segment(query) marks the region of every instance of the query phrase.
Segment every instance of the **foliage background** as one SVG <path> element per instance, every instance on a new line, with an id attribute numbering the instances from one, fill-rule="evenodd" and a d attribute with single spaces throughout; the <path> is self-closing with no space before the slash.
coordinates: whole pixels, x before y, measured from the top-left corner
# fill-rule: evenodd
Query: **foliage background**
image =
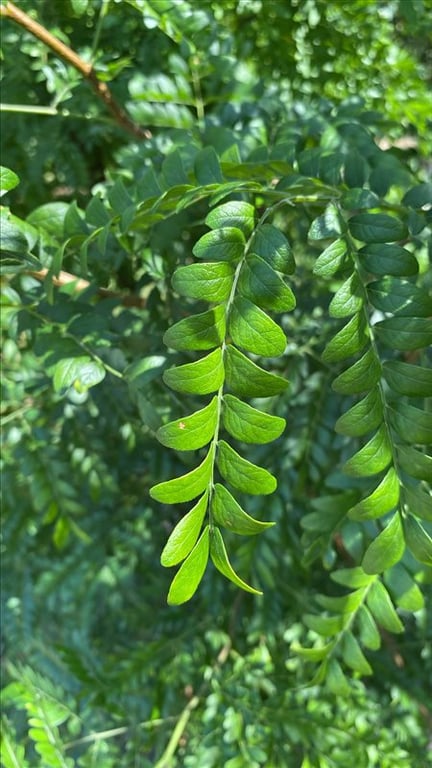
<path id="1" fill-rule="evenodd" d="M 265 589 L 264 599 L 244 595 L 210 569 L 191 605 L 169 609 L 164 602 L 171 576 L 159 566 L 159 554 L 179 513 L 151 502 L 147 491 L 156 480 L 178 474 L 182 464 L 157 445 L 153 433 L 169 412 L 176 416 L 176 399 L 161 386 L 163 331 L 182 310 L 168 288 L 172 270 L 190 254 L 190 241 L 204 233 L 205 203 L 154 225 L 150 232 L 110 239 L 106 257 L 89 249 L 87 269 L 92 284 L 146 298 L 146 305 L 119 308 L 118 298 L 95 301 L 91 290 L 78 301 L 66 286 L 52 305 L 41 283 L 25 272 L 5 281 L 4 292 L 3 496 L 4 766 L 148 767 L 227 768 L 335 766 L 354 761 L 366 768 L 405 768 L 431 765 L 430 736 L 431 624 L 426 608 L 406 617 L 406 633 L 396 638 L 384 632 L 382 649 L 374 653 L 374 678 L 354 679 L 338 692 L 322 686 L 303 687 L 312 677 L 311 668 L 289 650 L 293 641 L 307 642 L 308 632 L 301 619 L 317 592 L 334 589 L 325 569 L 356 554 L 356 532 L 346 530 L 342 550 L 331 545 L 311 567 L 302 562 L 300 521 L 339 461 L 345 447 L 332 428 L 341 408 L 340 397 L 329 393 L 329 372 L 320 360 L 328 297 L 306 279 L 314 254 L 306 245 L 306 229 L 288 212 L 285 223 L 296 249 L 298 311 L 283 320 L 292 341 L 283 364 L 293 385 L 289 396 L 278 398 L 273 411 L 286 417 L 291 427 L 276 448 L 257 447 L 255 457 L 279 477 L 279 491 L 266 502 L 268 516 L 278 524 L 263 536 L 236 547 L 236 564 Z M 96 190 L 105 198 L 116 179 L 133 188 L 149 166 L 171 173 L 164 160 L 178 146 L 186 165 L 194 148 L 212 146 L 220 155 L 236 140 L 243 157 L 259 157 L 259 145 L 272 145 L 282 125 L 287 125 L 286 142 L 300 134 L 306 148 L 315 146 L 338 109 L 361 114 L 388 152 L 389 173 L 414 172 L 423 181 L 430 171 L 431 11 L 426 1 L 354 2 L 235 0 L 188 2 L 184 0 L 108 0 L 26 0 L 18 4 L 90 62 L 134 120 L 152 131 L 152 139 L 138 142 L 113 121 L 82 78 L 26 31 L 4 18 L 2 102 L 23 106 L 2 113 L 2 162 L 20 175 L 21 184 L 4 198 L 15 213 L 40 226 L 45 204 L 56 202 L 44 224 L 46 264 L 62 240 L 65 215 L 74 199 L 84 208 Z M 89 391 L 54 391 L 51 373 L 58 338 L 91 347 L 113 372 Z M 85 265 L 73 247 L 66 252 L 63 268 L 80 275 Z M 147 368 L 132 367 L 144 358 Z"/>

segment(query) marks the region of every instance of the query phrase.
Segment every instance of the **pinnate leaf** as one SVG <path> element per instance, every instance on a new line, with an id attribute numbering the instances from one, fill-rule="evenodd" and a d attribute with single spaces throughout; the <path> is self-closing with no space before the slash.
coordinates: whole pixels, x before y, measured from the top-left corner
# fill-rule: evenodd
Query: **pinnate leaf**
<path id="1" fill-rule="evenodd" d="M 323 351 L 322 358 L 324 362 L 336 362 L 344 359 L 360 351 L 367 343 L 369 339 L 364 318 L 363 313 L 356 313 L 349 321 L 328 343 Z"/>
<path id="2" fill-rule="evenodd" d="M 375 243 L 364 247 L 359 250 L 358 254 L 360 262 L 366 271 L 370 272 L 377 275 L 409 276 L 413 276 L 417 274 L 419 269 L 417 260 L 411 252 L 397 245 L 381 244 Z"/>
<path id="3" fill-rule="evenodd" d="M 381 637 L 375 621 L 370 611 L 365 604 L 359 608 L 356 618 L 360 641 L 365 647 L 371 650 L 378 650 L 381 645 Z"/>
<path id="4" fill-rule="evenodd" d="M 384 243 L 395 242 L 403 239 L 407 236 L 408 232 L 406 225 L 400 220 L 393 216 L 387 214 L 375 213 L 360 213 L 352 217 L 349 221 L 349 228 L 352 235 L 358 240 L 368 243 Z"/>
<path id="5" fill-rule="evenodd" d="M 381 372 L 381 366 L 373 350 L 369 349 L 362 357 L 346 370 L 341 373 L 333 382 L 332 387 L 336 392 L 343 394 L 357 394 L 362 392 L 371 390 L 380 378 Z"/>
<path id="6" fill-rule="evenodd" d="M 349 631 L 344 634 L 342 641 L 342 657 L 346 665 L 362 675 L 372 675 L 372 670 L 361 649 L 357 641 L 352 633 Z"/>
<path id="7" fill-rule="evenodd" d="M 432 444 L 432 414 L 415 407 L 407 403 L 399 402 L 394 404 L 389 410 L 391 425 L 402 439 L 408 442 L 428 445 Z"/>
<path id="8" fill-rule="evenodd" d="M 165 567 L 170 567 L 176 565 L 186 558 L 196 544 L 202 525 L 207 508 L 208 496 L 208 492 L 206 492 L 192 509 L 179 521 L 170 535 L 161 555 L 161 564 Z"/>
<path id="9" fill-rule="evenodd" d="M 211 504 L 211 512 L 216 522 L 234 533 L 242 535 L 255 535 L 274 525 L 274 522 L 264 522 L 256 520 L 248 515 L 224 486 L 216 482 L 214 489 Z"/>
<path id="10" fill-rule="evenodd" d="M 340 269 L 344 262 L 347 251 L 347 246 L 345 240 L 338 239 L 326 248 L 320 255 L 315 263 L 313 270 L 314 274 L 327 278 L 333 275 Z"/>
<path id="11" fill-rule="evenodd" d="M 263 593 L 262 592 L 252 587 L 242 580 L 235 572 L 228 558 L 228 557 L 222 535 L 218 527 L 214 526 L 211 530 L 210 547 L 210 552 L 211 558 L 216 568 L 227 578 L 243 590 L 253 594 L 260 595 Z"/>
<path id="12" fill-rule="evenodd" d="M 390 632 L 397 634 L 403 632 L 403 626 L 396 612 L 388 592 L 380 580 L 376 580 L 371 586 L 368 592 L 366 600 L 369 609 L 376 620 L 378 625 Z"/>
<path id="13" fill-rule="evenodd" d="M 404 529 L 407 546 L 418 561 L 428 566 L 432 566 L 432 539 L 424 528 L 412 515 L 408 515 L 404 520 Z"/>
<path id="14" fill-rule="evenodd" d="M 329 204 L 324 214 L 321 215 L 313 221 L 309 230 L 308 237 L 311 240 L 322 240 L 337 237 L 345 230 L 345 224 L 337 208 L 333 204 Z"/>
<path id="15" fill-rule="evenodd" d="M 378 281 L 369 283 L 367 290 L 369 298 L 374 307 L 383 312 L 397 313 L 399 317 L 403 316 L 412 317 L 432 317 L 432 299 L 425 290 L 417 287 L 407 280 L 387 276 Z"/>
<path id="16" fill-rule="evenodd" d="M 374 330 L 379 340 L 388 348 L 403 351 L 409 351 L 419 349 L 432 345 L 432 319 L 420 317 L 403 317 L 395 316 L 379 322 L 374 325 Z"/>
<path id="17" fill-rule="evenodd" d="M 418 488 L 412 488 L 405 485 L 403 493 L 405 503 L 411 513 L 427 521 L 432 522 L 432 496 Z"/>
<path id="18" fill-rule="evenodd" d="M 409 446 L 400 445 L 396 447 L 398 461 L 402 469 L 408 474 L 414 478 L 432 483 L 432 456 L 422 453 L 414 448 Z"/>
<path id="19" fill-rule="evenodd" d="M 167 601 L 169 605 L 179 605 L 191 599 L 199 585 L 203 577 L 208 560 L 209 554 L 209 527 L 207 526 L 204 530 L 199 540 L 179 569 L 172 582 L 169 591 Z"/>
<path id="20" fill-rule="evenodd" d="M 353 437 L 361 436 L 378 427 L 382 420 L 383 416 L 383 411 L 379 388 L 374 388 L 368 395 L 357 403 L 338 419 L 335 425 L 336 432 Z"/>
<path id="21" fill-rule="evenodd" d="M 396 392 L 400 394 L 413 396 L 424 397 L 430 396 L 432 391 L 432 368 L 426 368 L 399 361 L 386 361 L 383 366 L 383 375 L 388 385 Z"/>
<path id="22" fill-rule="evenodd" d="M 276 479 L 266 470 L 241 457 L 231 446 L 223 440 L 219 440 L 216 456 L 216 462 L 219 470 L 223 478 L 236 489 L 253 495 L 268 494 L 272 493 L 277 487 Z"/>
<path id="23" fill-rule="evenodd" d="M 363 288 L 358 277 L 357 273 L 353 273 L 342 285 L 338 290 L 331 301 L 329 307 L 329 313 L 331 317 L 339 318 L 348 317 L 360 311 L 364 303 L 363 292 Z"/>

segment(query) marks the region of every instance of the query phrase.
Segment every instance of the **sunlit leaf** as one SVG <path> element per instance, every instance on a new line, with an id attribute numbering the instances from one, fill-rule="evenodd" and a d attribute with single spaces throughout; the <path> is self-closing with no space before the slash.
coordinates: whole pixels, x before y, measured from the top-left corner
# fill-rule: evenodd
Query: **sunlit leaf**
<path id="1" fill-rule="evenodd" d="M 362 561 L 362 567 L 366 573 L 377 574 L 387 570 L 402 558 L 405 548 L 404 536 L 400 516 L 397 512 L 381 533 L 371 543 L 366 551 Z"/>
<path id="2" fill-rule="evenodd" d="M 211 558 L 215 566 L 225 577 L 233 582 L 237 586 L 247 592 L 258 595 L 262 595 L 262 592 L 252 587 L 245 582 L 236 574 L 229 561 L 222 535 L 218 527 L 214 526 L 211 528 L 210 539 L 210 552 Z"/>
<path id="3" fill-rule="evenodd" d="M 180 568 L 173 580 L 170 587 L 167 599 L 168 605 L 179 605 L 191 599 L 196 591 L 203 577 L 208 560 L 209 554 L 209 527 L 207 526 L 202 533 L 200 538 Z"/>
<path id="4" fill-rule="evenodd" d="M 280 436 L 285 427 L 285 420 L 276 416 L 262 412 L 243 402 L 233 395 L 226 394 L 224 397 L 224 407 L 222 413 L 222 418 L 225 429 L 235 438 L 247 443 L 267 443 L 275 439 Z"/>
<path id="5" fill-rule="evenodd" d="M 161 555 L 161 564 L 166 567 L 174 566 L 178 564 L 187 557 L 195 545 L 197 541 L 207 509 L 208 495 L 207 491 L 193 508 L 179 521 L 170 535 Z"/>
<path id="6" fill-rule="evenodd" d="M 182 476 L 154 485 L 150 490 L 150 496 L 157 501 L 166 504 L 171 504 L 189 501 L 195 498 L 205 491 L 210 481 L 213 464 L 213 448 L 211 447 L 205 458 L 199 466 Z"/>
<path id="7" fill-rule="evenodd" d="M 224 479 L 235 488 L 246 493 L 257 495 L 266 494 L 270 494 L 276 489 L 277 483 L 276 479 L 266 470 L 241 457 L 236 451 L 223 440 L 219 440 L 216 456 L 216 463 L 221 474 Z"/>
<path id="8" fill-rule="evenodd" d="M 237 534 L 244 535 L 255 535 L 274 525 L 272 522 L 264 522 L 256 520 L 248 515 L 240 506 L 234 498 L 225 487 L 218 483 L 215 483 L 211 505 L 211 512 L 218 524 Z"/>
<path id="9" fill-rule="evenodd" d="M 159 428 L 157 432 L 157 439 L 164 445 L 171 448 L 179 450 L 195 450 L 204 446 L 212 439 L 216 428 L 218 413 L 218 400 L 215 396 L 209 404 L 202 409 L 191 414 L 171 422 Z"/>

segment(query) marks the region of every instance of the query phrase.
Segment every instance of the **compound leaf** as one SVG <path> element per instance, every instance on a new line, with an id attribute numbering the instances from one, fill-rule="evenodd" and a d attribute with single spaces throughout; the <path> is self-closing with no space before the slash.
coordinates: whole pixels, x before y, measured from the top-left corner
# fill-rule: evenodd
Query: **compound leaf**
<path id="1" fill-rule="evenodd" d="M 328 343 L 323 351 L 322 358 L 324 362 L 337 362 L 353 355 L 358 352 L 367 344 L 369 337 L 367 332 L 363 313 L 356 313 L 349 321 Z"/>
<path id="2" fill-rule="evenodd" d="M 224 380 L 224 371 L 221 348 L 219 348 L 197 361 L 172 368 L 165 371 L 163 375 L 164 382 L 172 389 L 186 393 L 203 395 L 212 393 L 219 389 Z"/>
<path id="3" fill-rule="evenodd" d="M 417 274 L 419 268 L 417 260 L 413 254 L 407 250 L 397 245 L 381 244 L 376 243 L 361 248 L 358 252 L 359 259 L 361 264 L 366 271 L 378 275 L 409 276 L 413 276 Z"/>
<path id="4" fill-rule="evenodd" d="M 274 270 L 261 258 L 251 254 L 243 265 L 238 283 L 238 289 L 241 295 L 257 304 L 261 307 L 274 310 L 278 312 L 289 311 L 295 307 L 295 298 L 291 290 Z"/>
<path id="5" fill-rule="evenodd" d="M 196 258 L 219 262 L 228 262 L 238 260 L 243 256 L 245 245 L 245 238 L 240 228 L 230 226 L 221 228 L 203 235 L 194 246 L 192 251 Z"/>
<path id="6" fill-rule="evenodd" d="M 225 301 L 229 297 L 232 285 L 234 274 L 234 269 L 228 262 L 217 262 L 215 263 L 196 263 L 177 268 L 172 277 L 172 284 L 174 289 L 180 294 L 189 298 L 205 300 L 215 302 Z"/>
<path id="7" fill-rule="evenodd" d="M 386 468 L 392 460 L 392 454 L 386 426 L 384 424 L 371 439 L 350 459 L 344 464 L 344 471 L 349 475 L 356 477 L 365 477 L 377 474 Z"/>
<path id="8" fill-rule="evenodd" d="M 416 317 L 402 317 L 396 316 L 380 321 L 374 325 L 374 331 L 379 339 L 387 348 L 404 351 L 409 351 L 423 348 L 432 344 L 432 321 L 430 318 Z"/>
<path id="9" fill-rule="evenodd" d="M 205 350 L 213 348 L 221 344 L 225 337 L 226 327 L 226 315 L 224 305 L 219 305 L 214 308 L 202 313 L 185 318 L 181 320 L 169 328 L 164 335 L 163 341 L 167 347 L 180 351 L 193 350 Z"/>
<path id="10" fill-rule="evenodd" d="M 397 614 L 387 590 L 380 580 L 376 580 L 371 586 L 368 592 L 366 600 L 369 609 L 379 625 L 383 628 L 392 633 L 399 633 L 403 632 L 404 628 Z"/>
<path id="11" fill-rule="evenodd" d="M 402 558 L 405 548 L 404 536 L 400 516 L 397 511 L 386 527 L 369 546 L 366 551 L 362 561 L 362 567 L 366 573 L 373 574 L 378 574 L 390 568 Z"/>
<path id="12" fill-rule="evenodd" d="M 335 425 L 336 432 L 345 435 L 353 437 L 361 436 L 378 427 L 382 421 L 383 415 L 383 410 L 379 388 L 374 388 L 366 397 L 357 403 L 338 419 Z"/>
<path id="13" fill-rule="evenodd" d="M 202 463 L 193 470 L 177 478 L 157 484 L 150 489 L 150 496 L 157 501 L 162 503 L 171 504 L 189 501 L 195 498 L 199 495 L 204 492 L 210 481 L 213 466 L 214 452 L 213 448 L 211 447 Z"/>
<path id="14" fill-rule="evenodd" d="M 400 220 L 393 216 L 379 213 L 362 213 L 352 216 L 348 225 L 351 233 L 356 239 L 364 242 L 373 244 L 394 242 L 402 240 L 407 236 L 408 232 L 406 225 Z"/>
<path id="15" fill-rule="evenodd" d="M 255 209 L 251 204 L 241 201 L 230 201 L 219 206 L 211 211 L 206 217 L 205 222 L 212 230 L 228 227 L 234 227 L 240 229 L 245 236 L 250 236 L 254 228 L 255 218 Z"/>
<path id="16" fill-rule="evenodd" d="M 229 320 L 229 332 L 235 344 L 255 354 L 272 357 L 281 355 L 284 351 L 286 346 L 286 338 L 281 328 L 262 310 L 247 299 L 237 296 L 232 305 Z"/>
<path id="17" fill-rule="evenodd" d="M 250 249 L 251 254 L 256 254 L 269 264 L 272 269 L 287 275 L 293 273 L 295 268 L 295 263 L 291 248 L 288 241 L 282 232 L 271 224 L 263 224 L 258 227 L 254 233 L 251 244 Z"/>
<path id="18" fill-rule="evenodd" d="M 353 506 L 348 512 L 349 519 L 358 520 L 365 520 L 380 517 L 393 509 L 398 504 L 400 493 L 400 486 L 398 476 L 393 468 L 391 468 L 372 493 L 361 501 Z"/>
<path id="19" fill-rule="evenodd" d="M 285 428 L 285 419 L 262 412 L 243 402 L 233 395 L 228 394 L 224 396 L 224 406 L 222 414 L 223 425 L 232 437 L 247 443 L 257 443 L 262 444 L 267 443 L 279 437 Z"/>
<path id="20" fill-rule="evenodd" d="M 404 530 L 407 545 L 418 561 L 428 566 L 432 566 L 432 540 L 430 536 L 423 527 L 412 515 L 408 515 L 404 520 Z"/>
<path id="21" fill-rule="evenodd" d="M 158 440 L 164 445 L 171 448 L 179 450 L 195 450 L 204 446 L 212 439 L 216 428 L 218 412 L 217 404 L 219 399 L 215 396 L 208 405 L 192 414 L 168 423 L 159 428 L 156 434 Z"/>
<path id="22" fill-rule="evenodd" d="M 353 273 L 342 285 L 338 290 L 331 301 L 329 307 L 329 313 L 331 317 L 340 318 L 348 317 L 360 311 L 364 303 L 363 292 L 364 292 L 357 273 Z"/>
<path id="23" fill-rule="evenodd" d="M 381 372 L 381 366 L 373 350 L 370 348 L 362 357 L 346 370 L 341 373 L 332 383 L 332 388 L 337 392 L 341 394 L 358 394 L 362 392 L 371 390 L 380 378 Z"/>
<path id="24" fill-rule="evenodd" d="M 387 384 L 398 394 L 422 397 L 430 396 L 432 389 L 432 368 L 426 368 L 399 361 L 386 361 L 383 366 L 383 374 Z"/>
<path id="25" fill-rule="evenodd" d="M 226 381 L 231 390 L 238 396 L 253 397 L 268 397 L 280 394 L 288 387 L 288 381 L 282 377 L 265 371 L 250 360 L 242 353 L 229 344 L 225 351 L 225 367 Z"/>
<path id="26" fill-rule="evenodd" d="M 340 269 L 344 262 L 347 251 L 347 245 L 345 240 L 338 239 L 326 248 L 320 255 L 314 265 L 313 270 L 314 274 L 318 275 L 325 278 L 329 278 L 333 275 Z"/>

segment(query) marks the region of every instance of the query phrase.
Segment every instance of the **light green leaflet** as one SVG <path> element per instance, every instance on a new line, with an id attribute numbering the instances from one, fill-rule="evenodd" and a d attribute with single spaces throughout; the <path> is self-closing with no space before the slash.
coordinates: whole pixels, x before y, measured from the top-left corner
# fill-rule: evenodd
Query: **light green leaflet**
<path id="1" fill-rule="evenodd" d="M 325 278 L 331 277 L 333 275 L 338 271 L 344 262 L 347 251 L 347 246 L 345 240 L 336 240 L 322 252 L 315 263 L 313 270 L 315 274 Z"/>
<path id="2" fill-rule="evenodd" d="M 356 313 L 349 321 L 331 340 L 326 346 L 322 355 L 323 362 L 336 362 L 344 359 L 362 350 L 369 340 L 369 336 L 367 331 L 363 313 Z"/>
<path id="3" fill-rule="evenodd" d="M 205 234 L 197 242 L 193 248 L 193 253 L 197 258 L 220 262 L 229 262 L 238 260 L 243 256 L 245 245 L 245 238 L 243 232 L 238 228 L 231 226 L 227 226 Z M 208 295 L 207 300 L 212 300 Z"/>
<path id="4" fill-rule="evenodd" d="M 212 309 L 207 311 L 181 320 L 171 327 L 164 335 L 164 342 L 166 346 L 176 350 L 204 350 L 211 349 L 221 344 L 225 337 L 226 325 L 226 314 L 224 305 L 219 305 Z"/>
<path id="5" fill-rule="evenodd" d="M 291 290 L 284 282 L 278 274 L 261 258 L 251 254 L 243 265 L 238 283 L 238 289 L 240 294 L 255 303 L 264 308 L 271 309 L 278 312 L 289 311 L 295 308 L 295 298 Z"/>
<path id="6" fill-rule="evenodd" d="M 335 425 L 335 430 L 339 433 L 353 437 L 361 436 L 376 428 L 381 424 L 383 416 L 383 406 L 378 388 L 373 388 L 366 397 L 357 403 L 338 419 Z"/>
<path id="7" fill-rule="evenodd" d="M 353 273 L 342 285 L 335 294 L 329 306 L 329 315 L 336 318 L 341 318 L 348 317 L 360 311 L 364 303 L 363 288 L 358 277 L 357 273 Z"/>
<path id="8" fill-rule="evenodd" d="M 195 545 L 197 541 L 207 509 L 208 493 L 206 492 L 191 510 L 179 521 L 170 535 L 161 555 L 161 564 L 166 567 L 175 566 L 187 557 Z"/>
<path id="9" fill-rule="evenodd" d="M 172 280 L 173 288 L 180 294 L 189 298 L 199 299 L 216 302 L 225 301 L 229 296 L 231 289 L 234 273 L 233 267 L 229 263 L 223 262 L 217 263 L 196 263 L 186 266 L 178 268 L 174 273 Z M 243 249 L 243 242 L 240 247 Z"/>
<path id="10" fill-rule="evenodd" d="M 211 558 L 215 566 L 222 574 L 236 585 L 245 591 L 258 595 L 262 595 L 262 592 L 252 587 L 242 580 L 234 571 L 229 561 L 222 535 L 218 527 L 213 527 L 211 530 L 210 541 L 210 552 Z"/>
<path id="11" fill-rule="evenodd" d="M 189 501 L 195 498 L 205 491 L 210 481 L 213 463 L 213 448 L 211 447 L 206 457 L 200 465 L 186 474 L 168 481 L 160 483 L 152 487 L 150 494 L 152 498 L 162 503 L 171 504 Z"/>
<path id="12" fill-rule="evenodd" d="M 249 397 L 268 397 L 280 394 L 289 386 L 288 381 L 280 376 L 266 372 L 230 344 L 225 351 L 225 369 L 226 381 L 231 390 L 238 396 Z"/>
<path id="13" fill-rule="evenodd" d="M 207 216 L 205 222 L 211 229 L 215 229 L 227 227 L 238 227 L 247 237 L 251 234 L 254 228 L 255 210 L 251 204 L 241 201 L 231 201 L 214 208 Z"/>
<path id="14" fill-rule="evenodd" d="M 253 495 L 270 494 L 276 489 L 277 485 L 276 479 L 266 470 L 244 459 L 227 443 L 223 439 L 218 442 L 216 457 L 216 464 L 223 478 L 236 489 Z"/>
<path id="15" fill-rule="evenodd" d="M 173 389 L 186 393 L 202 395 L 212 393 L 218 390 L 224 380 L 224 370 L 222 358 L 222 350 L 218 348 L 205 357 L 195 362 L 186 364 L 166 370 L 163 375 L 164 382 Z"/>
<path id="16" fill-rule="evenodd" d="M 168 595 L 167 601 L 169 605 L 179 605 L 191 599 L 199 585 L 203 577 L 208 560 L 209 554 L 209 527 L 207 526 L 193 549 L 182 565 L 172 581 Z"/>
<path id="17" fill-rule="evenodd" d="M 269 264 L 271 268 L 286 275 L 292 274 L 295 269 L 295 263 L 291 248 L 288 241 L 282 232 L 270 224 L 263 224 L 258 227 L 253 236 L 250 250 L 251 254 L 255 254 Z"/>
<path id="18" fill-rule="evenodd" d="M 372 349 L 368 349 L 364 355 L 350 367 L 342 373 L 333 381 L 332 388 L 337 392 L 343 394 L 358 394 L 370 390 L 379 380 L 381 373 L 381 367 Z"/>
<path id="19" fill-rule="evenodd" d="M 286 346 L 286 338 L 282 330 L 265 312 L 247 299 L 239 296 L 234 300 L 231 310 L 229 321 L 229 332 L 235 345 L 255 354 L 272 357 L 282 355 Z"/>
<path id="20" fill-rule="evenodd" d="M 383 425 L 369 442 L 362 448 L 350 459 L 344 464 L 344 471 L 349 475 L 356 477 L 365 477 L 374 475 L 385 469 L 390 463 L 392 459 L 392 455 L 386 426 Z"/>
<path id="21" fill-rule="evenodd" d="M 260 533 L 267 528 L 272 527 L 275 523 L 258 521 L 251 517 L 242 509 L 238 503 L 225 487 L 218 483 L 215 483 L 211 504 L 211 512 L 216 522 L 234 533 L 242 535 L 254 535 Z"/>
<path id="22" fill-rule="evenodd" d="M 348 516 L 354 520 L 365 520 L 380 517 L 395 508 L 399 501 L 400 491 L 400 486 L 399 479 L 394 469 L 395 468 L 391 468 L 372 493 L 349 509 Z"/>
<path id="23" fill-rule="evenodd" d="M 285 427 L 285 420 L 279 417 L 262 412 L 243 402 L 233 395 L 226 394 L 224 397 L 224 406 L 222 414 L 223 424 L 232 437 L 247 443 L 257 443 L 262 444 L 270 442 L 280 436 Z"/>
<path id="24" fill-rule="evenodd" d="M 183 417 L 167 424 L 158 429 L 157 438 L 164 446 L 179 450 L 195 450 L 204 446 L 212 439 L 216 428 L 218 411 L 217 406 L 218 401 L 217 397 L 213 397 L 210 403 L 202 409 L 188 416 Z"/>
<path id="25" fill-rule="evenodd" d="M 397 511 L 384 530 L 373 540 L 366 551 L 362 561 L 362 567 L 366 573 L 377 574 L 382 572 L 390 568 L 394 565 L 402 558 L 405 548 L 405 542 L 400 515 Z"/>
<path id="26" fill-rule="evenodd" d="M 388 592 L 380 580 L 376 580 L 371 586 L 368 592 L 366 601 L 369 609 L 379 625 L 388 631 L 394 633 L 399 633 L 403 632 L 403 626 L 396 612 Z"/>

